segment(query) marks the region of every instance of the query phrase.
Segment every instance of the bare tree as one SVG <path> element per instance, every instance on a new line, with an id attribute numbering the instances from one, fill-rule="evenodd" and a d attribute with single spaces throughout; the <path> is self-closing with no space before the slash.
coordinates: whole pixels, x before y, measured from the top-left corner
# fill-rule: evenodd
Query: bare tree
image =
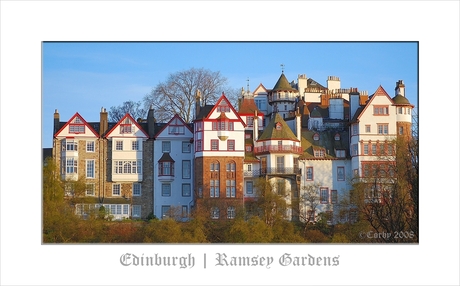
<path id="1" fill-rule="evenodd" d="M 228 80 L 218 72 L 214 72 L 203 68 L 193 68 L 170 74 L 166 81 L 160 83 L 148 94 L 144 98 L 144 107 L 149 108 L 151 105 L 155 111 L 155 116 L 158 122 L 165 122 L 177 114 L 188 123 L 192 122 L 195 116 L 196 93 L 200 90 L 201 96 L 201 105 L 212 104 L 219 98 L 222 93 Z"/>
<path id="2" fill-rule="evenodd" d="M 141 101 L 135 102 L 131 100 L 123 102 L 124 103 L 119 106 L 114 106 L 110 107 L 109 120 L 113 122 L 117 122 L 120 120 L 128 113 L 136 120 L 140 118 L 145 118 L 145 117 L 147 113 L 146 109 L 142 108 L 142 103 Z"/>
<path id="3" fill-rule="evenodd" d="M 304 219 L 306 224 L 315 222 L 315 216 L 317 208 L 320 202 L 319 191 L 318 192 L 319 186 L 320 185 L 314 184 L 310 184 L 302 187 L 302 193 L 300 201 L 306 211 L 306 212 L 300 214 L 299 217 Z"/>
<path id="4" fill-rule="evenodd" d="M 418 242 L 418 139 L 410 136 L 410 138 L 402 136 L 395 139 L 392 143 L 395 151 L 392 156 L 380 156 L 378 163 L 371 165 L 362 178 L 357 179 L 353 186 L 351 202 L 354 207 L 358 210 L 361 218 L 368 222 L 375 232 L 381 234 L 386 233 L 385 237 L 378 237 L 379 242 Z"/>

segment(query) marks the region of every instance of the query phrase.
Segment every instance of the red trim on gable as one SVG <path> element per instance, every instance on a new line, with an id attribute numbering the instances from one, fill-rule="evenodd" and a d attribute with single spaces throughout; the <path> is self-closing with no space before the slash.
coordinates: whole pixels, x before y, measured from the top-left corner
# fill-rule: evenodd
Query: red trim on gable
<path id="1" fill-rule="evenodd" d="M 394 103 L 390 96 L 388 94 L 383 88 L 381 84 L 367 102 L 364 108 L 358 116 L 356 120 L 357 120 L 358 123 L 361 117 L 366 111 L 368 107 L 369 107 L 376 96 L 386 96 L 389 100 L 390 103 Z"/>
<path id="2" fill-rule="evenodd" d="M 230 109 L 237 117 L 237 121 L 239 120 L 243 125 L 246 129 L 247 126 L 233 106 L 226 97 L 224 93 L 223 92 L 220 98 L 219 98 L 214 106 L 209 113 L 205 119 L 208 121 L 209 119 L 210 121 L 209 117 L 215 110 L 222 100 L 225 100 L 230 108 Z"/>
<path id="3" fill-rule="evenodd" d="M 148 139 L 149 137 L 148 135 L 138 123 L 137 121 L 133 119 L 131 115 L 128 113 L 126 113 L 124 117 L 120 120 L 117 123 L 110 131 L 106 133 L 105 138 L 108 138 L 111 132 L 113 132 L 128 116 L 130 119 Z"/>
<path id="4" fill-rule="evenodd" d="M 66 123 L 65 125 L 54 134 L 54 138 L 56 138 L 59 134 L 61 132 L 69 125 L 72 120 L 78 116 L 82 121 L 84 126 L 88 127 L 91 132 L 93 132 L 94 135 L 99 138 L 99 134 L 94 130 L 78 112 L 76 112 Z"/>

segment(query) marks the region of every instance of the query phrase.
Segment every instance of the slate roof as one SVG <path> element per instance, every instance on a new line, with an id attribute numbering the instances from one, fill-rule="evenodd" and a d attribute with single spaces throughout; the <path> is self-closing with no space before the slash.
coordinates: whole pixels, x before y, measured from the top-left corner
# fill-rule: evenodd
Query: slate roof
<path id="1" fill-rule="evenodd" d="M 296 136 L 290 128 L 286 123 L 284 119 L 278 114 L 280 113 L 276 113 L 274 117 L 272 117 L 272 118 L 265 128 L 263 132 L 259 138 L 259 140 L 288 140 L 299 141 Z M 278 123 L 282 124 L 281 125 L 281 129 L 280 130 L 276 129 L 276 124 Z"/>
<path id="2" fill-rule="evenodd" d="M 213 109 L 214 105 L 206 105 L 201 107 L 200 106 L 200 111 L 198 115 L 196 116 L 196 120 L 202 119 L 207 117 L 211 111 Z"/>
<path id="3" fill-rule="evenodd" d="M 304 152 L 299 159 L 344 159 L 342 158 L 336 158 L 336 150 L 345 150 L 345 154 L 346 158 L 349 158 L 349 150 L 348 131 L 337 130 L 331 129 L 322 131 L 304 130 L 302 132 L 302 140 L 301 145 Z M 323 149 L 325 152 L 325 157 L 321 158 L 314 157 L 314 149 Z M 316 134 L 319 134 L 319 140 L 315 141 L 312 137 Z M 340 135 L 340 140 L 336 141 L 335 137 L 336 133 Z"/>
<path id="4" fill-rule="evenodd" d="M 286 77 L 283 72 L 272 90 L 273 91 L 297 91 L 296 89 L 291 86 Z"/>

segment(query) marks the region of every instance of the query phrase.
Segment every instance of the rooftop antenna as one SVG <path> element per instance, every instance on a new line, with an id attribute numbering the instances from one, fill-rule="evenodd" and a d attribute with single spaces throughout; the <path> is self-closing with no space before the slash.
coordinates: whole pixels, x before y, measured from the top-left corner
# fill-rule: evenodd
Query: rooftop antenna
<path id="1" fill-rule="evenodd" d="M 282 64 L 280 65 L 282 69 L 282 73 L 284 74 L 284 68 L 285 66 L 286 65 Z"/>

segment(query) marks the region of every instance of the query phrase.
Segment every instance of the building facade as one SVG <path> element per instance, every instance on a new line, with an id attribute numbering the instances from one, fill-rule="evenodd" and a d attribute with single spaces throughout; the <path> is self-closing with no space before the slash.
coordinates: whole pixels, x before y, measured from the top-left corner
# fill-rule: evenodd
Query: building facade
<path id="1" fill-rule="evenodd" d="M 348 196 L 353 179 L 366 177 L 377 172 L 390 172 L 391 157 L 395 154 L 394 139 L 399 136 L 410 136 L 413 105 L 406 99 L 404 81 L 397 81 L 394 96 L 390 96 L 380 85 L 372 95 L 356 88 L 344 89 L 340 87 L 340 78 L 333 76 L 328 77 L 326 87 L 302 74 L 298 76 L 297 82 L 289 82 L 283 72 L 272 89 L 266 89 L 262 83 L 252 92 L 242 90 L 238 106 L 233 106 L 223 93 L 214 105 L 203 105 L 198 91 L 194 123 L 187 123 L 176 114 L 168 123 L 155 123 L 153 109 L 149 110 L 147 118 L 136 121 L 128 113 L 117 122 L 108 122 L 108 113 L 102 108 L 99 122 L 88 122 L 77 112 L 66 122 L 61 122 L 57 110 L 54 115 L 53 157 L 60 167 L 61 177 L 67 182 L 66 195 L 75 200 L 76 212 L 83 216 L 102 207 L 112 219 L 144 219 L 150 215 L 160 218 L 172 217 L 179 220 L 187 220 L 196 213 L 203 214 L 217 220 L 234 219 L 239 213 L 246 214 L 250 204 L 259 200 L 255 182 L 262 179 L 273 185 L 273 190 L 284 197 L 288 206 L 285 215 L 287 219 L 314 223 L 320 213 L 326 213 L 330 224 L 353 220 L 353 214 L 343 216 L 340 210 L 340 201 Z M 75 182 L 83 182 L 84 188 L 78 186 Z"/>

